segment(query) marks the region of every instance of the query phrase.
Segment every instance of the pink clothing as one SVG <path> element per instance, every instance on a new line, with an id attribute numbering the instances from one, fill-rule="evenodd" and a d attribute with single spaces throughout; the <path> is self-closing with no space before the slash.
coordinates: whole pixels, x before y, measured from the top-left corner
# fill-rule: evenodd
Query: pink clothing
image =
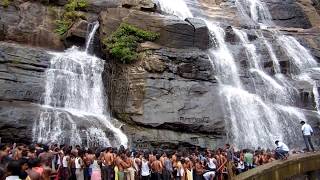
<path id="1" fill-rule="evenodd" d="M 101 180 L 101 171 L 92 171 L 91 180 Z"/>

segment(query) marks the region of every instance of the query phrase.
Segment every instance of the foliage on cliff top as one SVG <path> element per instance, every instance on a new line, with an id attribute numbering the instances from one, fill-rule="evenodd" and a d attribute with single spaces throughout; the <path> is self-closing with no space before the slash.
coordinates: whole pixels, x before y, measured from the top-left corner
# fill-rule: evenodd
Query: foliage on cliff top
<path id="1" fill-rule="evenodd" d="M 124 64 L 132 62 L 138 59 L 138 52 L 136 51 L 138 44 L 143 42 L 146 41 L 152 41 L 156 40 L 159 36 L 159 34 L 154 32 L 148 31 L 143 30 L 128 24 L 124 23 L 122 23 L 115 32 L 112 33 L 110 37 L 106 37 L 103 39 L 103 43 L 107 48 L 108 51 L 111 55 L 112 56 L 117 59 Z"/>
<path id="2" fill-rule="evenodd" d="M 57 28 L 56 27 L 55 32 L 62 36 L 70 29 L 72 25 L 77 19 L 82 18 L 80 19 L 85 19 L 85 17 L 81 12 L 77 12 L 77 10 L 83 10 L 87 7 L 88 3 L 87 0 L 68 0 L 68 2 L 64 7 L 65 11 L 62 16 L 59 20 L 56 20 L 56 24 Z"/>
<path id="3" fill-rule="evenodd" d="M 1 0 L 1 6 L 6 7 L 8 7 L 10 4 L 10 0 Z"/>

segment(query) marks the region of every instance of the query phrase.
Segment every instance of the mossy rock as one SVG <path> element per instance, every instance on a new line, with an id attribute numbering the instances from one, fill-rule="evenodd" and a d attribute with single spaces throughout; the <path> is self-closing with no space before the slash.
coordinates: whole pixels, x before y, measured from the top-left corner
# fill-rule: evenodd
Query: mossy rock
<path id="1" fill-rule="evenodd" d="M 86 0 L 68 0 L 68 3 L 64 5 L 65 12 L 63 14 L 60 19 L 56 20 L 56 27 L 55 32 L 59 34 L 60 36 L 64 36 L 66 33 L 71 27 L 78 19 L 86 19 L 85 15 L 81 12 L 77 11 L 79 10 L 83 10 L 87 7 L 88 3 L 88 1 Z"/>
<path id="2" fill-rule="evenodd" d="M 138 44 L 147 41 L 155 41 L 158 37 L 159 39 L 160 34 L 154 32 L 148 31 L 143 30 L 131 25 L 124 23 L 122 23 L 115 32 L 112 33 L 111 36 L 103 38 L 103 44 L 105 45 L 107 49 L 106 49 L 111 55 L 113 57 L 120 61 L 120 62 L 125 64 L 133 62 L 139 59 L 140 53 L 137 52 L 137 50 Z"/>
<path id="3" fill-rule="evenodd" d="M 8 7 L 10 5 L 11 1 L 12 0 L 1 0 L 1 6 L 6 7 Z"/>

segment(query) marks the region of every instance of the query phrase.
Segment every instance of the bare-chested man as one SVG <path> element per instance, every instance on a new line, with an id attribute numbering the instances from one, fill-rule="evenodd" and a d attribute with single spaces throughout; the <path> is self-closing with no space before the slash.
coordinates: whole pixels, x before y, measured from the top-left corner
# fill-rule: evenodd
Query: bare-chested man
<path id="1" fill-rule="evenodd" d="M 161 160 L 160 162 L 160 157 L 161 157 L 158 153 L 156 156 L 156 160 L 151 163 L 151 168 L 153 172 L 152 178 L 156 180 L 158 180 L 162 179 L 161 176 L 162 178 L 163 166 Z"/>
<path id="2" fill-rule="evenodd" d="M 129 167 L 129 166 L 125 161 L 125 154 L 124 152 L 120 152 L 117 157 L 115 161 L 115 164 L 118 168 L 118 179 L 121 180 L 125 180 L 124 171 L 125 169 Z"/>
<path id="3" fill-rule="evenodd" d="M 204 166 L 200 160 L 201 159 L 196 159 L 195 164 L 195 169 L 194 180 L 202 180 L 203 178 L 202 176 L 204 172 Z"/>
<path id="4" fill-rule="evenodd" d="M 89 169 L 89 167 L 93 161 L 93 156 L 94 156 L 92 151 L 91 150 L 87 150 L 89 151 L 86 151 L 83 157 L 84 165 L 84 179 L 86 180 L 90 180 Z"/>
<path id="5" fill-rule="evenodd" d="M 112 180 L 113 178 L 113 168 L 114 160 L 114 156 L 112 152 L 112 148 L 108 147 L 110 148 L 107 148 L 103 154 L 102 161 L 102 162 L 104 165 L 103 172 L 104 170 L 103 176 L 104 174 L 103 179 L 104 180 Z"/>

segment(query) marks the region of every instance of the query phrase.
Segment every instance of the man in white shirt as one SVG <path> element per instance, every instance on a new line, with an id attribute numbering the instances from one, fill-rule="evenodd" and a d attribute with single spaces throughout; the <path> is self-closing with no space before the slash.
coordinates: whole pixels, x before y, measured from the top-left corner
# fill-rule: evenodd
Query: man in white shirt
<path id="1" fill-rule="evenodd" d="M 313 135 L 313 130 L 309 124 L 305 123 L 305 121 L 301 121 L 300 123 L 302 126 L 301 131 L 302 129 L 303 138 L 306 145 L 307 152 L 308 151 L 310 151 L 309 146 L 310 144 L 310 146 L 313 152 L 314 151 L 315 151 L 314 147 L 311 140 L 311 136 Z"/>
<path id="2" fill-rule="evenodd" d="M 286 159 L 289 152 L 289 149 L 287 145 L 282 142 L 281 142 L 278 140 L 276 140 L 275 143 L 277 146 L 277 148 L 275 150 L 275 155 L 276 159 Z"/>

